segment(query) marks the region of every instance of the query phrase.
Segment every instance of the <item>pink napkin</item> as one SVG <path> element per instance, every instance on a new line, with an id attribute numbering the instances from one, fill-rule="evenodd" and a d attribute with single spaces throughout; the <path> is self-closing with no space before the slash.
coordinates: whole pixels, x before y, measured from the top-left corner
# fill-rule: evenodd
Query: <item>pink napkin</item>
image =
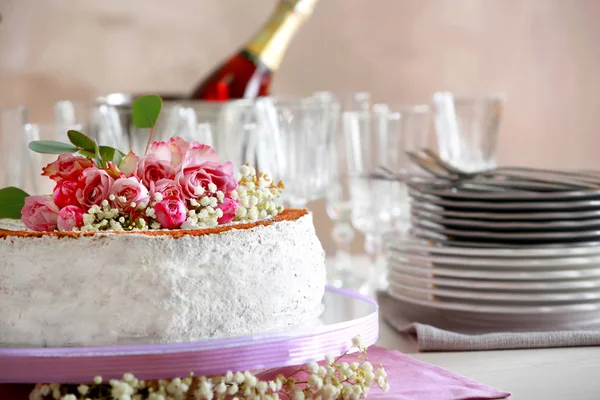
<path id="1" fill-rule="evenodd" d="M 368 357 L 373 365 L 383 364 L 387 372 L 390 389 L 386 394 L 378 388 L 372 388 L 367 399 L 384 400 L 479 400 L 507 398 L 510 394 L 490 387 L 436 366 L 424 363 L 399 352 L 373 346 L 368 349 Z M 0 385 L 0 399 L 21 400 L 26 400 L 33 385 L 7 385 Z M 295 372 L 298 367 L 287 367 L 274 370 L 270 370 L 268 374 L 260 375 L 263 380 L 280 373 L 284 374 Z"/>
<path id="2" fill-rule="evenodd" d="M 381 363 L 386 368 L 390 390 L 386 393 L 377 388 L 372 388 L 367 399 L 386 400 L 472 400 L 503 399 L 509 397 L 510 393 L 500 391 L 462 376 L 433 365 L 427 364 L 394 350 L 389 350 L 379 347 L 373 346 L 368 349 L 368 360 L 375 366 Z M 272 371 L 259 377 L 263 379 L 269 379 L 280 373 L 286 375 L 296 371 L 298 367 L 287 367 Z M 304 378 L 299 374 L 298 379 Z M 351 354 L 348 358 L 354 358 Z"/>
<path id="3" fill-rule="evenodd" d="M 421 400 L 452 400 L 501 399 L 509 397 L 510 393 L 500 391 L 439 367 L 425 363 L 396 351 L 375 347 L 370 347 L 368 353 L 369 359 L 374 364 L 382 363 L 387 371 L 391 391 L 384 393 L 375 388 L 368 399 Z"/>

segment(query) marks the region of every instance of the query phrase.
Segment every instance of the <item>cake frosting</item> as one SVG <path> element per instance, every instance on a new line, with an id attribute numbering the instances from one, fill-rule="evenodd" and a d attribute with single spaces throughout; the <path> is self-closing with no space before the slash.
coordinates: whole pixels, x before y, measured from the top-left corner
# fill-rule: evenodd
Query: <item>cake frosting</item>
<path id="1" fill-rule="evenodd" d="M 325 282 L 325 262 L 324 251 L 316 235 L 311 214 L 305 210 L 288 209 L 270 219 L 248 223 L 221 225 L 213 228 L 119 232 L 48 232 L 26 231 L 18 222 L 0 219 L 0 346 L 91 346 L 133 343 L 168 343 L 253 334 L 298 326 L 313 321 L 320 312 Z"/>

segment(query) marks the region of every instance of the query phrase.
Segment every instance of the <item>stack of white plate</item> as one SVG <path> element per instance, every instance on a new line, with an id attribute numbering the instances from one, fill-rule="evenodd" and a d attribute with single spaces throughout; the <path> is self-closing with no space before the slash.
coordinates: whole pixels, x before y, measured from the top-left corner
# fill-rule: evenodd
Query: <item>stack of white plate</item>
<path id="1" fill-rule="evenodd" d="M 410 188 L 412 225 L 410 238 L 403 241 L 390 241 L 388 255 L 389 279 L 389 294 L 404 302 L 434 310 L 451 320 L 478 325 L 506 327 L 512 329 L 572 329 L 600 325 L 600 190 L 572 190 L 545 192 L 515 191 L 483 191 L 452 187 L 446 183 L 413 183 Z"/>

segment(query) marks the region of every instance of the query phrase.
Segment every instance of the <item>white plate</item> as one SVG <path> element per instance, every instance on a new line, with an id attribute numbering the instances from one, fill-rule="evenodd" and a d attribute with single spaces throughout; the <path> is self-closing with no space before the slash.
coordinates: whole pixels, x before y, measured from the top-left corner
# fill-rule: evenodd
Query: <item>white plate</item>
<path id="1" fill-rule="evenodd" d="M 518 269 L 541 269 L 548 270 L 589 268 L 590 267 L 600 268 L 600 256 L 576 257 L 561 257 L 541 259 L 537 258 L 492 258 L 478 257 L 442 256 L 414 254 L 393 248 L 389 248 L 389 257 L 393 257 L 394 260 L 411 263 L 416 262 L 420 265 L 435 266 L 444 266 L 448 265 L 462 267 L 466 268 L 471 267 L 475 269 L 499 268 Z"/>
<path id="2" fill-rule="evenodd" d="M 526 230 L 549 231 L 561 230 L 562 231 L 579 231 L 589 229 L 600 229 L 600 219 L 551 221 L 543 220 L 545 221 L 525 222 L 521 221 L 517 222 L 513 221 L 509 222 L 488 221 L 469 219 L 465 217 L 457 218 L 447 217 L 434 213 L 412 209 L 411 213 L 414 220 L 423 220 L 430 221 L 448 227 L 457 227 L 457 229 L 475 229 L 497 231 L 519 231 Z"/>
<path id="3" fill-rule="evenodd" d="M 417 227 L 411 227 L 408 232 L 415 238 L 429 241 L 436 245 L 460 248 L 481 248 L 504 249 L 540 249 L 555 248 L 578 247 L 593 247 L 600 246 L 600 241 L 597 239 L 589 239 L 585 241 L 552 241 L 548 242 L 534 241 L 502 241 L 504 242 L 469 238 L 459 238 L 449 237 L 437 232 Z"/>
<path id="4" fill-rule="evenodd" d="M 535 212 L 533 209 L 523 213 L 497 212 L 479 212 L 457 211 L 448 210 L 434 204 L 423 202 L 412 202 L 411 208 L 414 213 L 425 213 L 442 217 L 470 219 L 478 220 L 519 221 L 545 221 L 589 219 L 594 218 L 600 219 L 600 210 L 588 211 L 552 212 Z"/>
<path id="5" fill-rule="evenodd" d="M 494 280 L 508 280 L 529 281 L 552 280 L 589 279 L 595 280 L 600 278 L 600 268 L 596 268 L 580 270 L 546 271 L 512 271 L 506 272 L 502 270 L 480 270 L 453 268 L 448 267 L 440 268 L 425 267 L 408 264 L 396 261 L 390 258 L 388 262 L 389 269 L 401 272 L 425 277 L 438 276 L 457 278 L 464 278 Z"/>
<path id="6" fill-rule="evenodd" d="M 593 289 L 600 289 L 600 279 L 584 280 L 550 281 L 505 281 L 483 280 L 435 277 L 431 278 L 427 277 L 421 277 L 400 272 L 396 270 L 390 270 L 390 281 L 401 278 L 404 281 L 414 283 L 415 286 L 437 286 L 447 288 L 464 288 L 501 291 L 501 290 L 525 293 L 534 293 L 558 291 L 565 292 L 578 292 Z"/>
<path id="7" fill-rule="evenodd" d="M 542 210 L 596 211 L 600 210 L 600 200 L 566 201 L 547 202 L 541 201 L 517 202 L 508 201 L 504 202 L 500 201 L 495 202 L 450 200 L 431 195 L 409 190 L 409 195 L 414 201 L 431 203 L 449 209 L 474 211 L 475 210 L 502 210 L 515 212 L 516 211 L 524 212 L 531 211 L 538 212 Z"/>
<path id="8" fill-rule="evenodd" d="M 513 308 L 510 313 L 490 313 L 482 312 L 467 305 L 456 307 L 460 309 L 438 308 L 436 301 L 416 300 L 400 293 L 395 295 L 393 299 L 397 302 L 398 313 L 412 321 L 433 325 L 442 329 L 460 332 L 472 328 L 479 330 L 502 332 L 523 332 L 530 331 L 534 332 L 581 329 L 596 329 L 600 327 L 600 310 L 596 309 L 586 310 L 579 309 L 547 313 L 538 312 L 538 308 L 533 308 L 532 312 L 515 313 Z M 384 313 L 384 318 L 391 318 L 394 316 L 388 316 Z"/>
<path id="9" fill-rule="evenodd" d="M 413 292 L 404 290 L 388 289 L 388 294 L 397 299 L 410 303 L 436 309 L 469 312 L 473 312 L 485 314 L 508 314 L 521 315 L 544 314 L 569 314 L 581 312 L 598 312 L 600 309 L 600 302 L 594 302 L 577 304 L 559 305 L 532 305 L 524 306 L 520 304 L 510 305 L 499 305 L 495 304 L 477 305 L 464 302 L 459 300 L 452 302 L 443 302 L 436 300 L 428 299 Z"/>
<path id="10" fill-rule="evenodd" d="M 408 186 L 414 190 L 424 194 L 437 196 L 443 198 L 473 200 L 505 200 L 525 202 L 532 201 L 548 201 L 593 199 L 600 200 L 600 190 L 596 189 L 573 190 L 544 192 L 540 191 L 518 191 L 514 190 L 498 191 L 484 191 L 475 189 L 477 185 L 465 184 L 464 187 L 457 187 L 457 185 L 447 180 L 441 180 L 433 182 L 409 182 Z"/>
<path id="11" fill-rule="evenodd" d="M 480 304 L 488 302 L 508 303 L 508 305 L 515 305 L 515 302 L 520 303 L 542 303 L 547 302 L 556 305 L 562 303 L 589 302 L 600 301 L 600 291 L 592 291 L 577 293 L 527 293 L 495 292 L 445 288 L 416 286 L 399 281 L 393 281 L 390 275 L 390 289 L 418 293 L 443 301 L 463 301 L 470 304 Z"/>
<path id="12" fill-rule="evenodd" d="M 458 237 L 476 239 L 482 239 L 499 242 L 504 241 L 548 242 L 561 241 L 577 241 L 596 240 L 600 239 L 600 230 L 583 230 L 575 232 L 550 232 L 544 231 L 520 233 L 514 232 L 494 232 L 454 229 L 450 229 L 436 223 L 424 220 L 421 220 L 415 223 L 416 226 L 449 237 Z"/>
<path id="13" fill-rule="evenodd" d="M 600 255 L 600 242 L 593 242 L 589 244 L 582 245 L 581 243 L 549 246 L 518 246 L 520 247 L 498 245 L 494 247 L 484 246 L 479 243 L 474 243 L 464 242 L 463 244 L 455 242 L 451 244 L 433 242 L 429 240 L 434 238 L 423 239 L 418 237 L 412 236 L 407 241 L 399 240 L 393 235 L 387 234 L 385 238 L 386 243 L 389 248 L 403 251 L 427 253 L 466 256 L 497 257 L 509 258 L 526 257 L 564 257 L 577 256 Z"/>

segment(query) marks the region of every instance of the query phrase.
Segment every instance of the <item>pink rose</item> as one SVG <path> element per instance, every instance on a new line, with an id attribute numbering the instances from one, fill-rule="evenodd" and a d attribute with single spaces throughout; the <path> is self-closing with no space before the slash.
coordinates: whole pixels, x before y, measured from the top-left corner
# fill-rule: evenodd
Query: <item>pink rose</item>
<path id="1" fill-rule="evenodd" d="M 108 199 L 110 192 L 110 188 L 114 181 L 106 171 L 94 167 L 85 169 L 80 176 L 78 182 L 78 188 L 76 194 L 77 202 L 87 211 L 92 205 L 100 205 L 103 200 Z"/>
<path id="2" fill-rule="evenodd" d="M 171 149 L 172 161 L 173 167 L 184 167 L 200 165 L 206 162 L 219 162 L 218 154 L 211 146 L 197 142 L 193 142 L 189 143 L 179 137 L 177 138 L 171 138 L 169 142 L 169 148 Z"/>
<path id="3" fill-rule="evenodd" d="M 74 180 L 67 179 L 63 179 L 57 183 L 54 189 L 53 194 L 53 200 L 56 205 L 60 207 L 64 207 L 72 205 L 77 205 L 79 204 L 78 200 L 76 196 L 76 192 L 78 187 L 78 182 Z"/>
<path id="4" fill-rule="evenodd" d="M 120 171 L 127 177 L 132 176 L 135 172 L 140 158 L 131 151 L 130 151 L 122 160 L 119 166 Z"/>
<path id="5" fill-rule="evenodd" d="M 168 145 L 171 153 L 171 159 L 172 165 L 177 172 L 179 171 L 183 162 L 188 151 L 192 146 L 198 144 L 195 142 L 189 143 L 182 138 L 176 137 L 178 138 L 170 138 Z"/>
<path id="6" fill-rule="evenodd" d="M 212 162 L 207 162 L 202 165 L 203 168 L 211 177 L 212 182 L 217 186 L 217 190 L 222 191 L 226 195 L 237 188 L 238 184 L 234 177 L 234 168 L 232 162 L 227 162 L 223 164 L 216 163 Z"/>
<path id="7" fill-rule="evenodd" d="M 196 188 L 201 187 L 208 192 L 210 183 L 214 183 L 218 191 L 222 192 L 226 195 L 238 187 L 233 175 L 233 166 L 231 162 L 221 164 L 214 162 L 207 162 L 201 165 L 186 167 L 176 176 L 176 180 L 180 185 L 185 198 L 191 198 L 198 199 L 204 195 L 196 194 Z"/>
<path id="8" fill-rule="evenodd" d="M 59 208 L 52 200 L 51 196 L 30 196 L 25 198 L 25 204 L 21 211 L 23 224 L 24 223 L 27 228 L 37 231 L 52 231 L 56 229 L 59 212 Z"/>
<path id="9" fill-rule="evenodd" d="M 110 189 L 110 194 L 114 195 L 116 199 L 111 202 L 112 206 L 128 213 L 133 212 L 140 203 L 148 204 L 150 199 L 148 189 L 135 177 L 131 177 L 127 178 L 120 178 L 114 181 Z M 119 200 L 119 197 L 124 197 L 125 201 L 123 202 Z M 135 207 L 131 207 L 131 203 L 136 203 Z"/>
<path id="10" fill-rule="evenodd" d="M 139 161 L 137 166 L 136 175 L 146 187 L 150 187 L 150 182 L 156 182 L 162 179 L 173 179 L 174 175 L 170 160 L 165 160 L 160 158 L 155 154 L 148 154 Z"/>
<path id="11" fill-rule="evenodd" d="M 150 147 L 148 154 L 154 154 L 158 159 L 170 161 L 175 174 L 184 166 L 200 165 L 205 162 L 218 162 L 218 156 L 215 150 L 210 146 L 196 142 L 188 142 L 181 138 L 170 138 L 169 142 L 153 142 Z"/>
<path id="12" fill-rule="evenodd" d="M 70 154 L 63 154 L 58 156 L 58 159 L 52 163 L 48 164 L 43 170 L 42 176 L 48 176 L 57 182 L 59 182 L 64 179 L 76 179 L 83 170 L 94 165 L 92 160 L 88 158 L 78 156 L 74 156 Z"/>
<path id="13" fill-rule="evenodd" d="M 213 163 L 218 163 L 219 161 L 218 156 L 215 150 L 211 147 L 207 145 L 201 144 L 197 144 L 197 145 L 189 149 L 185 156 L 184 161 L 183 159 L 182 167 L 194 166 L 201 165 L 208 162 Z"/>
<path id="14" fill-rule="evenodd" d="M 223 224 L 231 222 L 234 218 L 238 207 L 238 203 L 234 200 L 230 198 L 225 198 L 223 202 L 219 205 L 219 209 L 221 209 L 224 215 L 217 220 L 218 224 Z"/>
<path id="15" fill-rule="evenodd" d="M 84 212 L 81 208 L 77 206 L 70 205 L 61 209 L 58 215 L 57 226 L 60 231 L 72 231 L 74 227 L 79 227 L 83 226 L 83 216 Z"/>
<path id="16" fill-rule="evenodd" d="M 182 200 L 174 198 L 169 198 L 161 201 L 154 206 L 154 210 L 156 215 L 156 219 L 160 224 L 162 228 L 169 229 L 174 229 L 179 228 L 186 219 L 186 215 L 187 211 L 184 203 Z"/>
<path id="17" fill-rule="evenodd" d="M 154 194 L 159 193 L 163 196 L 163 199 L 170 198 L 175 198 L 179 199 L 184 200 L 181 187 L 176 181 L 169 179 L 162 179 L 152 184 L 151 189 L 151 195 L 154 199 Z"/>

